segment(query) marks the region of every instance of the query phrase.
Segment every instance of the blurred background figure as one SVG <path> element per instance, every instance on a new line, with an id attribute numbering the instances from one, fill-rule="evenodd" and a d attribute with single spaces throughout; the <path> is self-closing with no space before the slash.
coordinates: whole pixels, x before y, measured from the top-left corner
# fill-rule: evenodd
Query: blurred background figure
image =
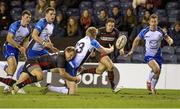
<path id="1" fill-rule="evenodd" d="M 48 6 L 48 5 L 46 0 L 38 0 L 38 4 L 36 5 L 35 14 L 35 21 L 36 21 L 43 17 L 43 14 L 45 10 Z"/>

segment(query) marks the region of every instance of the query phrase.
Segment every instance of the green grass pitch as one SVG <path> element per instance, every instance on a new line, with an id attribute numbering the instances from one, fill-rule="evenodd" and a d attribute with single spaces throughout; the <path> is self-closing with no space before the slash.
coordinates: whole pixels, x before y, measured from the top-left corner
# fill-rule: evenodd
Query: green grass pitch
<path id="1" fill-rule="evenodd" d="M 49 91 L 46 95 L 42 95 L 40 91 L 42 88 L 32 87 L 28 86 L 24 88 L 29 93 L 25 95 L 17 94 L 18 95 L 4 94 L 2 92 L 2 86 L 0 89 L 1 93 L 0 94 L 0 108 L 125 108 L 123 107 L 130 108 L 180 108 L 180 90 L 158 90 L 158 95 L 154 96 L 149 94 L 147 90 L 139 89 L 122 89 L 119 93 L 115 94 L 111 92 L 112 91 L 108 88 L 79 88 L 78 90 L 78 94 L 76 95 L 64 95 L 56 93 L 50 92 Z"/>

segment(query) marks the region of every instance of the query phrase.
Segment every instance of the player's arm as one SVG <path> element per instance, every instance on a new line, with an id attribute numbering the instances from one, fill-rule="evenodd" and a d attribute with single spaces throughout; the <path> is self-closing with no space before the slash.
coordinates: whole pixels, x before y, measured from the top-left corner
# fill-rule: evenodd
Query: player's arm
<path id="1" fill-rule="evenodd" d="M 60 76 L 70 81 L 72 81 L 76 82 L 76 83 L 80 81 L 80 78 L 78 77 L 73 77 L 68 74 L 65 70 L 65 68 L 58 68 Z"/>
<path id="2" fill-rule="evenodd" d="M 165 39 L 168 44 L 171 45 L 173 44 L 173 40 L 170 36 L 166 34 L 166 35 Z"/>
<path id="3" fill-rule="evenodd" d="M 14 41 L 13 37 L 15 36 L 11 33 L 9 31 L 7 35 L 6 41 L 15 47 L 19 49 L 21 46 L 22 45 L 20 45 L 15 41 Z"/>
<path id="4" fill-rule="evenodd" d="M 126 56 L 132 55 L 135 49 L 138 45 L 141 39 L 139 35 L 134 39 L 131 50 L 129 52 Z"/>
<path id="5" fill-rule="evenodd" d="M 111 46 L 110 44 L 110 48 L 102 47 L 104 46 L 100 45 L 98 41 L 94 39 L 91 41 L 91 45 L 97 50 L 101 53 L 106 54 L 108 54 L 114 51 L 114 46 Z"/>

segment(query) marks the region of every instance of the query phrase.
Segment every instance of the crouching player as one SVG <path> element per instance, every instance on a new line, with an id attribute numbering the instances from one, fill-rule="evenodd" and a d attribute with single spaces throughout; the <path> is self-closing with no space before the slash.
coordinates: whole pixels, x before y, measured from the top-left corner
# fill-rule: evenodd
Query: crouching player
<path id="1" fill-rule="evenodd" d="M 76 54 L 76 52 L 75 48 L 70 46 L 65 49 L 64 52 L 58 51 L 60 52 L 44 55 L 36 58 L 28 59 L 25 63 L 22 74 L 21 74 L 19 79 L 16 81 L 12 79 L 8 78 L 0 78 L 0 81 L 12 87 L 12 94 L 14 94 L 21 88 L 27 85 L 35 82 L 40 81 L 43 79 L 43 74 L 42 70 L 46 70 L 56 68 L 58 68 L 58 73 L 59 71 L 60 76 L 68 80 L 69 81 L 74 81 L 75 83 L 80 81 L 80 79 L 79 78 L 75 76 L 73 77 L 68 74 L 65 69 L 66 63 L 74 58 Z"/>

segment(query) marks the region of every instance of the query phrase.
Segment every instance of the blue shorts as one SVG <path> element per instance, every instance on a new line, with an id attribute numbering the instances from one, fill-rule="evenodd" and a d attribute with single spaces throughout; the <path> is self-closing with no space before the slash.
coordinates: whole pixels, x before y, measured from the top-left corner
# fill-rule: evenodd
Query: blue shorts
<path id="1" fill-rule="evenodd" d="M 66 67 L 65 68 L 66 72 L 68 72 L 71 76 L 75 77 L 73 76 L 76 76 L 77 72 L 77 69 L 73 68 L 69 63 L 66 63 Z"/>
<path id="2" fill-rule="evenodd" d="M 157 56 L 146 56 L 144 57 L 144 61 L 147 63 L 152 60 L 155 60 L 158 64 L 160 67 L 161 68 L 163 60 L 161 56 L 159 55 Z"/>
<path id="3" fill-rule="evenodd" d="M 4 44 L 3 49 L 3 54 L 5 59 L 7 60 L 9 57 L 14 56 L 16 60 L 17 64 L 18 62 L 18 58 L 20 53 L 18 49 L 10 45 L 6 44 Z"/>
<path id="4" fill-rule="evenodd" d="M 28 49 L 26 53 L 28 59 L 31 58 L 32 58 L 44 55 L 50 53 L 46 50 L 36 51 L 37 50 Z"/>

